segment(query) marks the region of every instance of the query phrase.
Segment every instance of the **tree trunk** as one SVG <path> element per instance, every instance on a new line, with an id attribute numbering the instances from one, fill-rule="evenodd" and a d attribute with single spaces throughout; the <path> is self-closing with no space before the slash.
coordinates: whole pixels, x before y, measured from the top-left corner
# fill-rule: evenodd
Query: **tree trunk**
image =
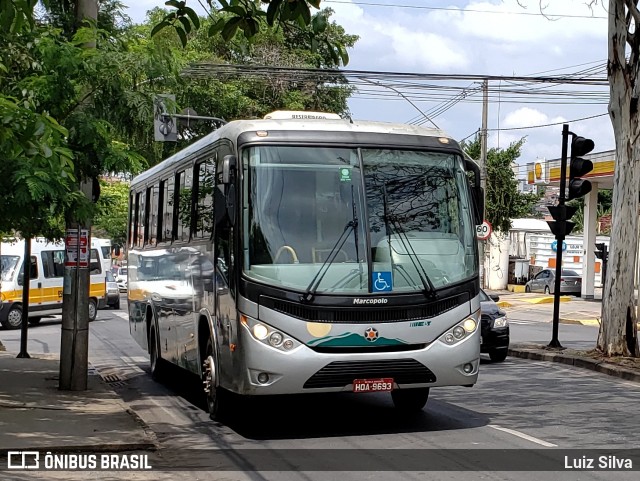
<path id="1" fill-rule="evenodd" d="M 616 163 L 614 177 L 612 208 L 612 223 L 609 259 L 602 306 L 602 319 L 597 345 L 598 349 L 609 356 L 638 356 L 637 334 L 634 289 L 636 255 L 637 250 L 638 213 L 640 186 L 638 111 L 639 92 L 638 87 L 638 41 L 629 35 L 626 17 L 627 6 L 636 3 L 632 0 L 609 0 L 609 11 L 608 72 L 610 91 L 609 111 L 616 141 Z M 628 46 L 630 55 L 628 62 L 625 57 Z"/>

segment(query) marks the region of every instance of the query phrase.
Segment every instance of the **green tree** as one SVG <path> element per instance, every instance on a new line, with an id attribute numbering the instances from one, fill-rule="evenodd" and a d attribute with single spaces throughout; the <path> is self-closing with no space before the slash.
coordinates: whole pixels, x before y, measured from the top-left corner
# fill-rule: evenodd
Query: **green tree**
<path id="1" fill-rule="evenodd" d="M 259 118 L 274 110 L 322 110 L 349 116 L 347 101 L 353 90 L 342 75 L 320 78 L 316 75 L 304 78 L 288 76 L 242 75 L 235 73 L 207 73 L 200 75 L 198 69 L 190 69 L 191 74 L 184 71 L 193 65 L 210 65 L 240 64 L 294 68 L 333 68 L 337 66 L 330 52 L 320 48 L 312 51 L 309 39 L 300 28 L 292 32 L 264 27 L 249 40 L 239 33 L 228 41 L 219 36 L 209 36 L 206 27 L 215 23 L 218 14 L 212 14 L 212 18 L 198 20 L 203 28 L 189 33 L 189 41 L 184 48 L 176 33 L 170 29 L 161 30 L 151 38 L 152 28 L 166 16 L 168 11 L 157 8 L 150 11 L 146 22 L 127 30 L 127 50 L 120 55 L 121 63 L 126 65 L 123 80 L 129 83 L 129 95 L 120 97 L 126 102 L 112 111 L 118 113 L 120 124 L 134 127 L 140 134 L 129 141 L 152 165 L 167 157 L 218 126 L 215 121 L 178 122 L 179 137 L 177 142 L 155 142 L 151 123 L 153 116 L 153 96 L 159 93 L 173 93 L 176 97 L 176 107 L 178 111 L 188 107 L 201 115 L 222 118 L 228 121 L 240 118 Z M 322 12 L 327 21 L 326 33 L 351 48 L 359 38 L 345 33 L 343 28 L 328 19 L 332 13 L 329 9 Z"/>
<path id="2" fill-rule="evenodd" d="M 573 206 L 577 209 L 576 213 L 570 220 L 576 224 L 571 234 L 583 233 L 584 229 L 584 199 L 577 199 L 567 202 L 567 205 Z M 598 193 L 596 218 L 598 219 L 604 215 L 611 214 L 612 190 L 599 190 Z"/>
<path id="3" fill-rule="evenodd" d="M 347 65 L 349 61 L 347 49 L 348 45 L 342 42 L 340 38 L 332 35 L 328 29 L 327 10 L 320 11 L 312 15 L 311 9 L 320 10 L 321 0 L 206 0 L 209 6 L 211 16 L 215 18 L 215 22 L 207 26 L 206 31 L 209 36 L 221 36 L 223 40 L 228 41 L 232 39 L 239 33 L 247 39 L 252 39 L 265 28 L 284 30 L 288 34 L 294 34 L 304 36 L 313 52 L 322 50 L 332 57 L 334 65 Z M 152 32 L 152 36 L 165 29 L 173 29 L 183 45 L 188 44 L 188 37 L 191 32 L 200 28 L 201 22 L 194 10 L 189 7 L 186 1 L 169 0 L 164 3 L 172 9 L 155 26 Z"/>
<path id="4" fill-rule="evenodd" d="M 0 232 L 7 234 L 16 232 L 24 236 L 43 235 L 50 238 L 60 238 L 62 234 L 62 214 L 82 200 L 75 186 L 73 154 L 68 147 L 68 130 L 59 124 L 53 116 L 38 108 L 34 90 L 18 86 L 18 80 L 29 78 L 32 82 L 41 77 L 39 60 L 32 50 L 41 37 L 33 21 L 33 11 L 35 0 L 2 2 L 0 9 L 0 39 L 5 47 L 0 50 L 0 161 L 0 191 L 4 192 L 0 198 Z"/>
<path id="5" fill-rule="evenodd" d="M 126 245 L 129 201 L 129 186 L 128 182 L 117 180 L 113 180 L 107 181 L 103 180 L 100 182 L 101 188 L 101 194 L 96 206 L 96 211 L 93 225 L 94 235 L 101 237 L 105 237 L 111 239 L 114 244 Z"/>
<path id="6" fill-rule="evenodd" d="M 533 208 L 541 197 L 536 194 L 518 192 L 516 176 L 512 168 L 515 161 L 520 157 L 525 138 L 509 145 L 507 149 L 492 148 L 487 151 L 487 168 L 485 217 L 491 224 L 496 231 L 507 233 L 511 227 L 511 218 L 529 217 L 533 215 Z M 463 149 L 471 158 L 478 159 L 481 151 L 480 138 L 476 137 L 472 142 L 462 144 Z"/>

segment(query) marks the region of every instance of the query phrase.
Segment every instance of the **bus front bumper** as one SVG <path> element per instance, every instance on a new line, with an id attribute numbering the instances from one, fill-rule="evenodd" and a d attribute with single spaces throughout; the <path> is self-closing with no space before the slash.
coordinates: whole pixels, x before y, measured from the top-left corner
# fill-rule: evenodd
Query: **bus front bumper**
<path id="1" fill-rule="evenodd" d="M 480 333 L 478 329 L 451 347 L 438 339 L 421 349 L 397 352 L 320 353 L 305 345 L 300 345 L 288 352 L 268 345 L 254 338 L 247 328 L 240 328 L 238 346 L 232 355 L 239 360 L 240 365 L 236 365 L 237 376 L 233 386 L 224 386 L 240 394 L 255 395 L 270 395 L 321 392 L 353 392 L 353 381 L 357 379 L 368 379 L 393 378 L 395 389 L 449 386 L 470 386 L 477 383 L 480 351 Z"/>

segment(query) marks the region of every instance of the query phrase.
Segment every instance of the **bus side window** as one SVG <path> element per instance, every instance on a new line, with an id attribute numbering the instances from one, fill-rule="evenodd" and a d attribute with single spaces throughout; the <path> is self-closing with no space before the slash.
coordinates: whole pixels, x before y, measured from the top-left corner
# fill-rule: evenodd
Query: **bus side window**
<path id="1" fill-rule="evenodd" d="M 191 219 L 192 197 L 192 180 L 193 172 L 191 168 L 181 172 L 177 175 L 178 181 L 177 189 L 178 193 L 178 197 L 174 206 L 174 216 L 177 216 L 177 240 L 189 240 Z"/>
<path id="2" fill-rule="evenodd" d="M 145 213 L 146 215 L 146 192 L 144 190 L 136 195 L 137 206 L 136 210 L 137 214 L 136 227 L 136 236 L 135 243 L 136 247 L 143 247 L 146 234 Z"/>
<path id="3" fill-rule="evenodd" d="M 129 205 L 128 214 L 129 218 L 128 239 L 128 246 L 133 248 L 134 244 L 133 241 L 135 229 L 135 213 L 134 209 L 135 207 L 134 198 L 134 194 L 135 193 L 131 192 L 129 198 Z"/>
<path id="4" fill-rule="evenodd" d="M 210 237 L 213 229 L 213 196 L 215 167 L 213 159 L 209 159 L 199 164 L 197 168 L 197 195 L 195 209 L 195 229 L 194 236 L 197 238 L 206 238 Z M 196 187 L 194 182 L 194 188 Z"/>
<path id="5" fill-rule="evenodd" d="M 162 242 L 172 242 L 174 238 L 173 223 L 174 188 L 175 182 L 173 177 L 170 177 L 162 182 L 162 203 L 163 201 L 161 228 L 162 229 L 161 238 Z"/>

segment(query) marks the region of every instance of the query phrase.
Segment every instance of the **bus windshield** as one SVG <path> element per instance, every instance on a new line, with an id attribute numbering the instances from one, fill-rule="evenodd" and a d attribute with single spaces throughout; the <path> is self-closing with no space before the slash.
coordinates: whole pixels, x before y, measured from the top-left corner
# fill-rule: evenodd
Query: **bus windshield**
<path id="1" fill-rule="evenodd" d="M 244 272 L 250 279 L 272 285 L 304 291 L 317 278 L 317 293 L 358 295 L 380 292 L 425 292 L 474 277 L 478 269 L 469 191 L 461 156 L 448 153 L 391 149 L 356 149 L 334 147 L 260 146 L 243 150 L 244 186 Z"/>

